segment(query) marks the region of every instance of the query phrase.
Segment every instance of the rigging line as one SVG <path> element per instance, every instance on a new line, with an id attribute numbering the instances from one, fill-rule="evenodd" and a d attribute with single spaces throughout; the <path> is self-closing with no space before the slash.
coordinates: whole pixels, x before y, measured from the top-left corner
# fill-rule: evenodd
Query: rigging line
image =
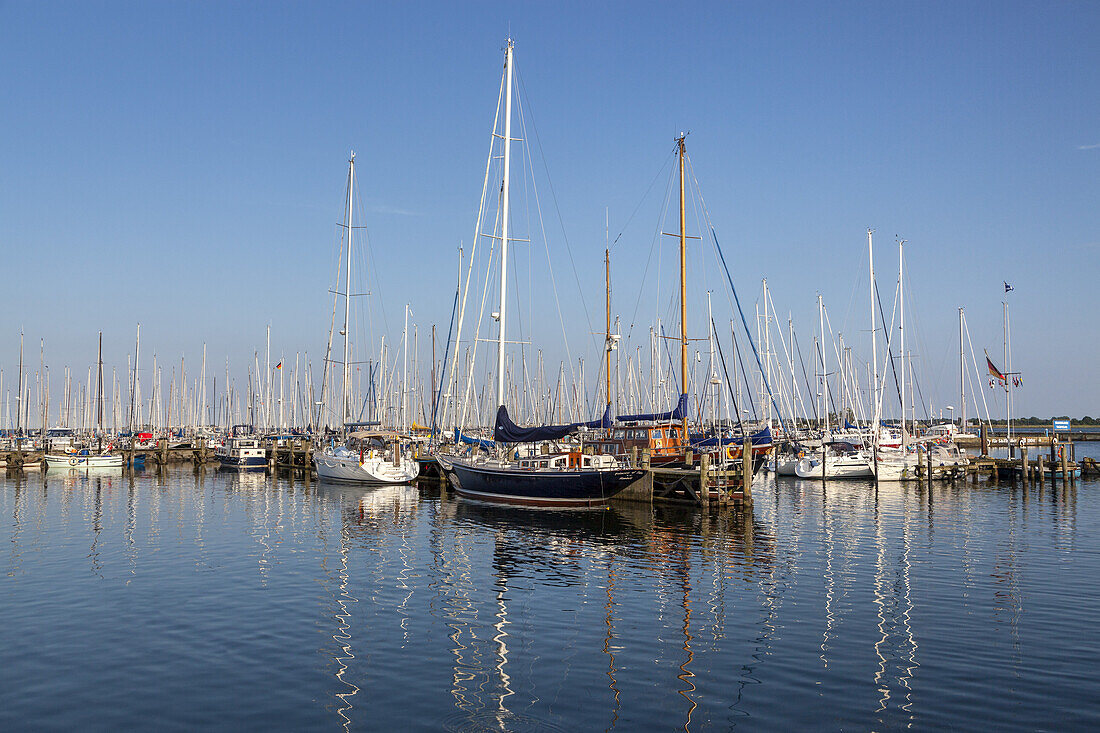
<path id="1" fill-rule="evenodd" d="M 750 405 L 752 409 L 754 421 L 759 422 L 759 419 L 753 395 L 753 388 L 749 381 L 749 376 L 744 366 L 744 362 L 742 356 L 742 349 L 738 346 L 735 332 L 731 327 L 731 334 L 733 338 L 734 346 L 738 361 L 741 367 L 741 376 L 746 388 L 745 393 L 748 397 Z"/>
<path id="2" fill-rule="evenodd" d="M 893 354 L 888 350 L 888 356 L 891 369 L 894 378 L 896 390 L 900 400 L 901 389 Z M 885 330 L 887 328 L 878 287 L 876 279 L 875 284 L 875 297 L 880 314 L 880 319 Z M 902 414 L 904 419 L 905 410 L 905 406 L 902 404 Z M 890 332 L 884 330 L 885 334 Z M 892 331 L 892 323 L 890 328 Z"/>
<path id="3" fill-rule="evenodd" d="M 709 212 L 704 200 L 689 157 L 685 154 L 693 183 L 699 192 L 699 198 L 702 205 L 706 220 L 708 226 L 724 271 L 734 296 L 734 299 L 756 361 L 763 382 L 767 390 L 769 399 L 782 428 L 786 429 L 785 422 L 779 409 L 769 382 L 764 372 L 759 353 L 750 331 L 733 282 L 732 277 L 717 238 L 716 231 L 710 219 Z"/>
<path id="4" fill-rule="evenodd" d="M 967 337 L 967 341 L 970 348 L 971 359 L 975 375 L 980 374 L 978 369 L 973 347 L 969 332 L 968 324 L 964 317 L 964 329 Z M 992 427 L 987 403 L 984 390 L 982 389 L 976 389 L 982 395 L 982 405 L 985 411 L 987 424 Z M 976 399 L 974 401 L 975 413 L 978 407 Z M 973 389 L 972 391 L 972 399 L 973 397 Z M 980 423 L 980 414 L 979 421 Z"/>
<path id="5" fill-rule="evenodd" d="M 803 357 L 801 353 L 800 346 L 796 339 L 795 345 L 805 383 L 807 390 L 807 397 L 813 394 L 808 381 L 808 376 L 806 371 Z M 816 409 L 817 403 L 817 399 L 810 400 L 813 411 L 815 423 L 820 419 Z"/>
<path id="6" fill-rule="evenodd" d="M 613 248 L 625 232 L 647 198 L 653 187 L 664 171 L 670 164 L 673 159 L 676 148 L 674 147 L 666 158 L 646 189 L 638 203 L 628 218 L 622 229 L 611 243 L 609 248 Z"/>
<path id="7" fill-rule="evenodd" d="M 585 290 L 581 284 L 572 253 L 568 235 L 566 231 L 545 155 L 533 116 L 533 110 L 523 82 L 522 76 L 516 70 L 516 82 L 529 113 L 533 132 L 547 178 L 547 182 L 554 204 L 566 249 L 579 293 L 579 297 L 590 333 L 593 328 L 584 294 Z M 522 113 L 523 105 L 519 105 L 521 126 L 524 130 L 524 145 L 529 145 L 526 133 L 525 119 Z M 541 206 L 539 206 L 540 225 L 543 229 L 545 243 L 545 227 L 542 221 Z M 536 202 L 538 205 L 538 199 L 536 190 Z M 567 352 L 568 356 L 568 343 L 566 343 Z"/>
<path id="8" fill-rule="evenodd" d="M 717 333 L 713 318 L 711 318 L 711 327 L 714 334 L 718 349 L 723 372 L 729 393 L 729 400 L 733 407 L 737 418 L 737 424 L 743 436 L 745 432 L 740 415 L 740 408 L 736 402 L 734 389 L 729 377 L 720 340 L 717 336 Z"/>
<path id="9" fill-rule="evenodd" d="M 661 229 L 661 223 L 667 210 L 672 191 L 672 178 L 670 174 L 666 188 L 665 199 L 656 223 L 645 267 L 642 274 L 641 283 L 625 338 L 625 346 L 630 346 L 633 330 L 636 324 L 642 296 L 645 291 L 645 284 L 655 251 L 658 255 L 658 273 L 660 266 L 660 249 L 656 247 Z M 660 279 L 658 275 L 656 298 L 655 302 L 659 302 L 659 295 Z M 661 172 L 666 168 L 662 165 Z"/>
<path id="10" fill-rule="evenodd" d="M 774 395 L 763 368 L 758 350 L 749 330 L 745 316 L 735 289 L 729 269 L 722 252 L 713 225 L 709 225 L 709 214 L 708 223 L 717 252 L 731 288 L 738 311 L 750 345 L 752 349 L 763 382 L 767 390 L 769 399 L 782 428 L 786 429 L 784 418 L 775 401 Z M 754 404 L 754 419 L 756 419 Z M 751 386 L 748 387 L 751 393 Z"/>
<path id="11" fill-rule="evenodd" d="M 567 358 L 570 365 L 570 378 L 576 383 L 576 374 L 573 369 L 573 361 L 559 295 L 556 286 L 556 279 L 554 275 L 549 243 L 534 176 L 533 166 L 526 128 L 526 118 L 523 113 L 524 104 L 518 104 L 517 109 L 528 163 L 531 185 L 534 190 L 536 206 L 550 278 Z M 592 326 L 584 296 L 584 291 L 580 283 L 559 208 L 557 211 L 562 234 L 578 288 L 581 304 L 591 332 Z M 545 157 L 543 153 L 534 120 L 530 120 L 538 144 L 551 193 L 557 209 L 557 202 Z M 530 104 L 517 71 L 517 84 L 530 112 Z"/>

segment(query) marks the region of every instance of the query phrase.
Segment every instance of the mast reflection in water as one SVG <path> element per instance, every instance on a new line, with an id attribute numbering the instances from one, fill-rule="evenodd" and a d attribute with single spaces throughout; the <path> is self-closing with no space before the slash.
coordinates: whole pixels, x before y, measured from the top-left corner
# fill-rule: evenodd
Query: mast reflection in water
<path id="1" fill-rule="evenodd" d="M 1093 629 L 1100 596 L 1100 536 L 1083 528 L 1098 526 L 1100 511 L 1082 497 L 1100 486 L 1086 479 L 1073 488 L 1016 485 L 821 483 L 788 479 L 758 483 L 754 512 L 716 514 L 624 503 L 597 510 L 541 510 L 483 504 L 441 494 L 430 485 L 361 488 L 183 469 L 157 473 L 8 473 L 0 490 L 5 570 L 0 645 L 5 651 L 0 728 L 367 728 L 414 727 L 455 730 L 598 730 L 827 727 L 1097 727 L 1099 698 L 1091 663 L 1100 651 Z"/>

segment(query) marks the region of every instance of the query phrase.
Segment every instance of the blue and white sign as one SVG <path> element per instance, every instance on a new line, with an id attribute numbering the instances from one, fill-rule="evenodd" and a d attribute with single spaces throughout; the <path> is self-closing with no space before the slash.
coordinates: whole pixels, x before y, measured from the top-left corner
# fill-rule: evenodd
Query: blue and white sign
<path id="1" fill-rule="evenodd" d="M 1068 432 L 1070 429 L 1070 420 L 1053 420 L 1053 430 L 1057 432 L 1059 431 Z"/>

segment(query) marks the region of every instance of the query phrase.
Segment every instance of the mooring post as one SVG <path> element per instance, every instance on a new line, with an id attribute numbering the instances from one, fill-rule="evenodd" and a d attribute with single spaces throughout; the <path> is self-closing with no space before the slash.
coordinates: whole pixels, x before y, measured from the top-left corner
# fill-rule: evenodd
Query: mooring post
<path id="1" fill-rule="evenodd" d="M 918 443 L 917 448 L 917 472 L 918 480 L 921 480 L 924 469 L 924 454 L 925 452 L 923 444 Z M 930 478 L 930 473 L 928 477 Z"/>
<path id="2" fill-rule="evenodd" d="M 1072 467 L 1070 478 L 1070 483 L 1075 485 L 1076 477 L 1076 472 L 1079 467 L 1076 462 L 1075 453 L 1075 444 L 1072 439 L 1068 442 L 1069 452 L 1069 460 Z"/>
<path id="3" fill-rule="evenodd" d="M 1020 462 L 1021 474 L 1024 484 L 1026 485 L 1030 483 L 1030 470 L 1028 459 L 1028 448 L 1025 446 L 1021 446 L 1021 457 Z"/>
<path id="4" fill-rule="evenodd" d="M 1068 476 L 1068 459 L 1064 444 L 1060 452 L 1060 463 L 1061 467 L 1063 488 L 1067 486 L 1069 481 Z"/>
<path id="5" fill-rule="evenodd" d="M 980 454 L 983 458 L 988 456 L 988 442 L 987 427 L 985 423 L 980 423 Z"/>
<path id="6" fill-rule="evenodd" d="M 1037 458 L 1037 476 L 1038 482 L 1041 488 L 1045 480 L 1045 456 L 1040 452 Z"/>
<path id="7" fill-rule="evenodd" d="M 742 450 L 742 485 L 743 499 L 746 504 L 751 504 L 752 500 L 753 461 L 752 448 L 752 438 L 747 435 L 744 439 Z"/>
<path id="8" fill-rule="evenodd" d="M 630 449 L 630 467 L 638 467 L 638 449 L 637 445 L 632 445 Z"/>
<path id="9" fill-rule="evenodd" d="M 646 470 L 650 470 L 651 464 L 650 450 L 648 447 L 642 449 L 642 468 Z"/>
<path id="10" fill-rule="evenodd" d="M 704 451 L 700 453 L 699 470 L 699 494 L 701 502 L 705 504 L 709 498 L 709 480 L 710 454 Z"/>

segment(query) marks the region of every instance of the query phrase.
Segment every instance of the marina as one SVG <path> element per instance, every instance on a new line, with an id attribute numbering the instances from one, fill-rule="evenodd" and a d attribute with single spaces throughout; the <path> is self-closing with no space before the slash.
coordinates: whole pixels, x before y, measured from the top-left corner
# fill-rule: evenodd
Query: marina
<path id="1" fill-rule="evenodd" d="M 0 172 L 0 235 L 8 268 L 0 320 L 0 730 L 219 731 L 1100 730 L 1100 393 L 1095 386 L 1100 344 L 1088 337 L 1097 308 L 1100 96 L 1100 7 L 1086 3 L 923 6 L 717 3 L 407 4 L 47 3 L 0 3 L 0 66 L 8 70 Z"/>

